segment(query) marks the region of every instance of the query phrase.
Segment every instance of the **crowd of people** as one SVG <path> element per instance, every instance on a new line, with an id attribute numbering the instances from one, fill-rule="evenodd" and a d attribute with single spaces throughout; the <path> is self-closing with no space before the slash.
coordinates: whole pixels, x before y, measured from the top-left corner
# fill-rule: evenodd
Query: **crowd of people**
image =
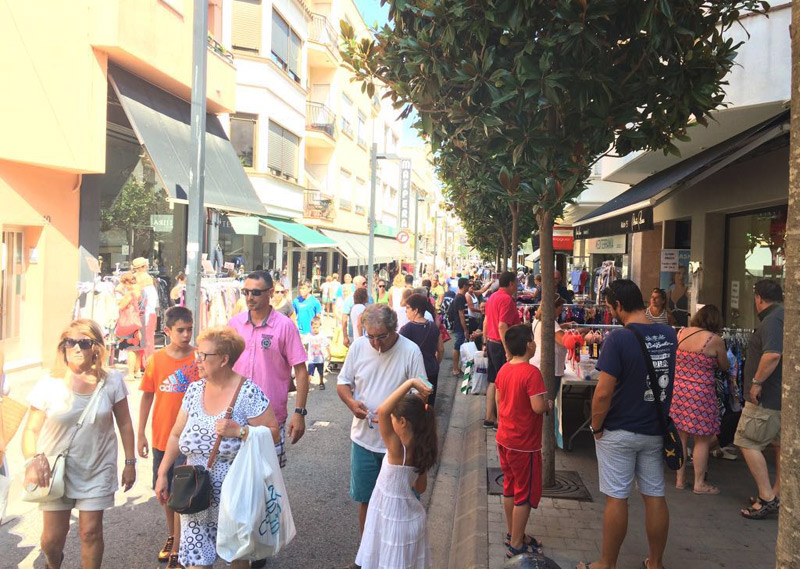
<path id="1" fill-rule="evenodd" d="M 216 538 L 222 483 L 252 427 L 266 427 L 271 432 L 279 465 L 286 466 L 286 443 L 299 443 L 305 432 L 309 386 L 315 379 L 321 391 L 336 338 L 347 351 L 336 385 L 339 398 L 351 413 L 350 497 L 357 504 L 361 541 L 355 561 L 361 568 L 431 567 L 425 511 L 419 500 L 438 455 L 435 406 L 446 342 L 453 333 L 453 375 L 461 376 L 459 347 L 469 338 L 481 345 L 489 362 L 484 427 L 497 429 L 496 440 L 504 481 L 507 556 L 542 552 L 542 542 L 524 532 L 532 509 L 537 507 L 542 494 L 541 455 L 543 414 L 552 409 L 555 394 L 540 373 L 541 311 L 530 324 L 521 324 L 515 297 L 521 288 L 520 275 L 508 271 L 492 277 L 483 271 L 419 280 L 400 273 L 390 281 L 379 279 L 371 292 L 364 276 L 326 277 L 317 300 L 310 282 L 301 283 L 298 296 L 290 300 L 287 286 L 262 270 L 247 275 L 242 285 L 243 309 L 224 326 L 203 330 L 193 344 L 194 315 L 180 303 L 180 289 L 161 319 L 167 345 L 155 351 L 155 313 L 147 309 L 148 266 L 134 261 L 134 273 L 124 275 L 118 290 L 120 313 L 131 306 L 128 373 L 142 392 L 136 433 L 128 405 L 125 372 L 109 366 L 103 330 L 91 320 L 75 320 L 63 330 L 57 348 L 57 365 L 30 392 L 30 412 L 22 436 L 25 488 L 31 495 L 63 475 L 63 492 L 40 503 L 43 519 L 41 546 L 48 568 L 61 568 L 72 509 L 77 509 L 82 568 L 100 567 L 103 555 L 103 512 L 111 507 L 120 484 L 127 491 L 135 482 L 137 457 L 153 459 L 152 485 L 165 517 L 165 544 L 152 556 L 170 567 L 211 567 L 217 559 Z M 676 487 L 707 495 L 720 493 L 706 478 L 708 458 L 720 429 L 715 374 L 731 366 L 721 337 L 722 319 L 719 309 L 707 304 L 678 333 L 671 325 L 665 291 L 653 289 L 648 308 L 636 283 L 620 278 L 603 291 L 603 302 L 623 327 L 608 334 L 596 365 L 599 375 L 591 409 L 601 491 L 606 497 L 601 560 L 578 567 L 614 568 L 626 532 L 628 503 L 635 481 L 646 507 L 649 554 L 643 567 L 661 569 L 669 522 L 663 462 L 663 418 L 672 417 L 684 449 L 693 438 L 694 481 L 691 485 L 684 465 L 676 474 Z M 780 473 L 772 484 L 763 452 L 769 445 L 779 449 L 783 294 L 777 282 L 763 279 L 754 286 L 760 324 L 749 344 L 745 371 L 747 399 L 735 437 L 759 491 L 740 515 L 761 520 L 779 510 Z M 209 472 L 212 483 L 210 506 L 199 512 L 179 515 L 168 506 L 176 466 L 207 464 L 216 439 L 222 441 Z M 555 391 L 564 373 L 564 324 L 555 323 Z M 263 567 L 265 560 L 234 560 L 232 567 Z M 117 473 L 118 433 L 124 455 L 124 470 Z M 552 301 L 557 313 L 567 299 L 559 293 Z M 54 456 L 69 456 L 60 475 Z M 289 393 L 296 392 L 294 409 L 288 409 Z M 538 289 L 535 277 L 525 284 L 530 291 Z"/>

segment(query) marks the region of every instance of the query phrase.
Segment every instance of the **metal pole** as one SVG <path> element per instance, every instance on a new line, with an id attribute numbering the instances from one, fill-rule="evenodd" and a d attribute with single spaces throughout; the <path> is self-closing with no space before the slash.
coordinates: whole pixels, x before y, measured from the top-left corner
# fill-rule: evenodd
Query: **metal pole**
<path id="1" fill-rule="evenodd" d="M 202 266 L 200 262 L 205 229 L 204 185 L 205 165 L 206 101 L 206 72 L 207 52 L 208 0 L 194 0 L 193 51 L 193 61 L 191 99 L 191 134 L 194 150 L 193 160 L 190 166 L 189 179 L 187 245 L 187 278 L 186 303 L 193 313 L 197 322 L 201 301 L 201 290 Z M 195 326 L 193 334 L 193 343 L 199 331 Z"/>
<path id="2" fill-rule="evenodd" d="M 418 191 L 415 195 L 415 210 L 414 233 L 414 269 L 413 273 L 416 274 L 418 271 L 418 258 L 419 226 L 418 222 L 419 202 L 419 196 Z"/>
<path id="3" fill-rule="evenodd" d="M 438 257 L 438 222 L 439 216 L 437 212 L 434 218 L 434 234 L 433 257 L 434 273 L 438 273 L 438 263 L 437 265 Z"/>
<path id="4" fill-rule="evenodd" d="M 370 160 L 371 158 L 371 181 L 370 196 L 369 215 L 368 219 L 369 227 L 368 256 L 367 278 L 368 282 L 368 294 L 374 294 L 373 270 L 374 256 L 375 224 L 376 212 L 375 214 L 376 202 L 377 168 L 377 143 L 373 143 L 371 147 Z"/>

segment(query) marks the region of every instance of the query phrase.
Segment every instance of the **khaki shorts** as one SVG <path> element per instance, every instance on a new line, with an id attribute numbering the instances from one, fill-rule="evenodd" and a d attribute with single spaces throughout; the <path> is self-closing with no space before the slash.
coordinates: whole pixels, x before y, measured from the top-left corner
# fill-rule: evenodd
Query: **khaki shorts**
<path id="1" fill-rule="evenodd" d="M 107 496 L 94 498 L 72 499 L 64 497 L 54 501 L 40 503 L 38 508 L 42 511 L 63 511 L 75 509 L 79 511 L 102 511 L 114 507 L 114 495 L 112 494 Z"/>
<path id="2" fill-rule="evenodd" d="M 781 411 L 769 409 L 754 404 L 750 402 L 746 402 L 735 433 L 734 444 L 739 447 L 759 450 L 763 450 L 771 444 L 780 445 Z"/>

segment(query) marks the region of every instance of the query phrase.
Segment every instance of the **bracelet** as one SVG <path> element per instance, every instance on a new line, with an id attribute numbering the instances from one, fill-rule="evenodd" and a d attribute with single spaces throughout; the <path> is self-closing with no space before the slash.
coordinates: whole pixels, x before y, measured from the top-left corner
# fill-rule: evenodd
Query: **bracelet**
<path id="1" fill-rule="evenodd" d="M 762 387 L 764 383 L 764 381 L 760 381 L 760 382 L 753 379 L 751 383 L 753 386 Z"/>
<path id="2" fill-rule="evenodd" d="M 39 454 L 36 454 L 25 462 L 24 464 L 24 468 L 28 468 L 33 462 L 41 456 L 43 456 L 43 454 L 41 453 L 37 453 Z"/>
<path id="3" fill-rule="evenodd" d="M 136 465 L 137 461 L 137 459 L 135 458 L 131 458 L 129 459 L 125 459 L 124 463 L 126 467 L 127 466 L 132 466 Z"/>

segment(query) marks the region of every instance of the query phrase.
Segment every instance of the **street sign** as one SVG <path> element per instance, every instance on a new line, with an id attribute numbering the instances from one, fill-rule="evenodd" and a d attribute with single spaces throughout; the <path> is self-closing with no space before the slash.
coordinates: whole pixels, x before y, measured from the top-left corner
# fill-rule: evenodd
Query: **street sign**
<path id="1" fill-rule="evenodd" d="M 410 225 L 411 183 L 411 176 L 412 164 L 411 160 L 405 159 L 401 161 L 400 199 L 400 204 L 399 225 L 401 229 L 408 229 Z"/>
<path id="2" fill-rule="evenodd" d="M 402 244 L 405 244 L 409 242 L 411 235 L 409 231 L 405 230 L 402 230 L 397 233 L 396 238 L 397 241 Z"/>

